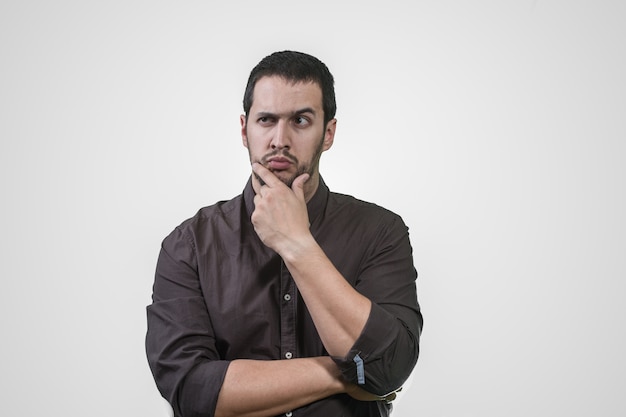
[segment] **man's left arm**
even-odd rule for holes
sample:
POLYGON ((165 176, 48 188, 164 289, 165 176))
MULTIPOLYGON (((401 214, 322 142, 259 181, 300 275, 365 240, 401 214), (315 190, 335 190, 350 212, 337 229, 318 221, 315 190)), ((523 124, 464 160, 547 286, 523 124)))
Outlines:
MULTIPOLYGON (((386 276, 380 273, 384 268, 375 267, 363 273, 370 277, 361 276, 357 290, 343 277, 316 243, 312 243, 295 256, 289 255, 284 260, 295 281, 314 322, 324 346, 341 370, 345 379, 376 395, 385 396, 400 388, 415 366, 419 352, 419 337, 422 325, 422 319, 416 299, 413 304, 410 295, 415 295, 415 284, 407 281, 394 288, 395 282, 385 280, 386 276), (407 294, 396 297, 394 293, 403 293, 407 294)), ((410 276, 415 274, 414 269, 405 271, 410 276)), ((387 258, 389 253, 380 255, 387 258)))
MULTIPOLYGON (((264 168, 258 165, 252 168, 263 180, 265 185, 256 184, 255 211, 252 218, 257 233, 264 243, 280 254, 289 270, 310 313, 322 342, 329 354, 333 357, 348 380, 377 395, 385 395, 398 388, 408 376, 417 359, 421 317, 416 299, 413 307, 410 302, 405 306, 388 299, 381 299, 385 305, 375 303, 364 295, 368 291, 357 291, 339 272, 310 233, 302 184, 308 179, 306 174, 297 178, 290 189, 264 168)), ((411 290, 415 299, 415 273, 406 229, 403 236, 400 232, 400 246, 397 251, 403 252, 405 273, 409 274, 402 284, 408 288, 391 288, 392 292, 411 290)), ((381 254, 367 273, 376 275, 376 261, 384 268, 385 257, 398 257, 397 253, 381 254)), ((386 288, 369 288, 373 293, 386 288)), ((372 286, 373 278, 363 284, 372 286)))

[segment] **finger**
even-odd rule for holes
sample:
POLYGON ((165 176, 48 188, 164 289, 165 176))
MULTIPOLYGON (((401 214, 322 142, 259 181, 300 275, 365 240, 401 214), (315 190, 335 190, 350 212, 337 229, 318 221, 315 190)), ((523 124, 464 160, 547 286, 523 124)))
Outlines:
POLYGON ((385 397, 384 398, 384 402, 385 400, 388 404, 389 403, 396 399, 397 394, 395 392, 390 394, 385 397))
POLYGON ((304 173, 299 176, 293 181, 292 185, 292 189, 294 193, 299 199, 304 200, 304 185, 308 180, 311 176, 307 173, 304 173))
POLYGON ((270 187, 276 187, 284 183, 279 179, 269 170, 261 164, 255 161, 252 165, 252 170, 258 177, 261 181, 270 187))
POLYGON ((257 175, 257 174, 253 172, 252 174, 253 176, 252 181, 252 185, 256 195, 260 195, 261 188, 263 184, 261 181, 262 181, 257 175))

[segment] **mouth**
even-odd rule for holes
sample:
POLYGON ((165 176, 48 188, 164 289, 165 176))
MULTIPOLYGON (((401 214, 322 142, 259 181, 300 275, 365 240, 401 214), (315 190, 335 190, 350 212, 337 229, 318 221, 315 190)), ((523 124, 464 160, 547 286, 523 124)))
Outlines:
POLYGON ((294 164, 290 159, 280 156, 276 156, 268 159, 266 165, 270 170, 275 171, 280 171, 288 169, 294 164))

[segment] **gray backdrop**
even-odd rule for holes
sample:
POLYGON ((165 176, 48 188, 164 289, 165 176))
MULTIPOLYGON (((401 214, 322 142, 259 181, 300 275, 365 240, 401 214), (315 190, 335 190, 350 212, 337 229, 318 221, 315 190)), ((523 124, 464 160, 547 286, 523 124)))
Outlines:
POLYGON ((336 76, 338 129, 334 147, 323 156, 321 170, 330 188, 381 204, 401 214, 410 227, 425 323, 420 362, 396 404, 396 417, 626 415, 625 311, 622 302, 626 288, 625 156, 626 122, 626 3, 615 0, 300 2, 118 1, 3 1, 0 5, 0 231, 1 414, 21 416, 63 415, 152 417, 166 415, 144 356, 145 306, 149 303, 155 263, 162 237, 200 207, 240 193, 250 171, 239 133, 241 98, 249 70, 265 55, 279 49, 296 49, 314 54, 326 62, 336 76))

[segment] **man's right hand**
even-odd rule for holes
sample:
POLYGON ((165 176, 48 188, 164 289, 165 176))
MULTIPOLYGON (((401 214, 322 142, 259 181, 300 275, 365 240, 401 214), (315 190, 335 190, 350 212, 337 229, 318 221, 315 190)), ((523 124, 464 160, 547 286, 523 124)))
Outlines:
POLYGON ((347 384, 345 393, 357 400, 362 401, 385 401, 388 403, 392 401, 396 398, 396 393, 401 390, 401 388, 385 396, 378 396, 370 393, 366 391, 359 387, 355 384, 347 384))

